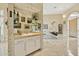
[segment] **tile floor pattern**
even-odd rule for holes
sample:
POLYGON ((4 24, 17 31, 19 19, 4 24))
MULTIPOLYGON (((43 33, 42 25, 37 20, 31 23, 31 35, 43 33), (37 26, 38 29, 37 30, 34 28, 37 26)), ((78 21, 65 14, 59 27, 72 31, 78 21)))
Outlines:
POLYGON ((62 56, 67 55, 66 50, 66 40, 49 40, 51 39, 47 40, 45 38, 43 42, 43 46, 42 50, 38 51, 31 55, 32 56, 62 56))

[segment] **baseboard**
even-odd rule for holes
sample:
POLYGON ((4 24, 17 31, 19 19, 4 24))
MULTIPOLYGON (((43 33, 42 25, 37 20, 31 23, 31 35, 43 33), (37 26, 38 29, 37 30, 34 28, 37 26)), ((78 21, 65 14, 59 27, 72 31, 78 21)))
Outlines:
POLYGON ((36 50, 29 54, 25 55, 26 56, 31 56, 35 53, 38 53, 36 52, 43 50, 40 48, 36 50))

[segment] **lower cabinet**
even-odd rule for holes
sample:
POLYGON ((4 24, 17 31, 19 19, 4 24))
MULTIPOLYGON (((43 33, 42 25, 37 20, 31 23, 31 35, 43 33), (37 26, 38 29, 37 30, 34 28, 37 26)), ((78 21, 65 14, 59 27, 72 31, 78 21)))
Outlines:
POLYGON ((40 36, 35 36, 31 37, 28 37, 26 40, 26 55, 27 55, 41 48, 40 46, 40 42, 41 42, 40 36))
POLYGON ((35 49, 37 50, 41 48, 41 37, 40 36, 36 36, 35 39, 35 49))
POLYGON ((25 48, 24 43, 25 45, 24 41, 25 43, 25 39, 19 39, 15 40, 15 48, 14 46, 15 50, 15 56, 24 56, 25 54, 25 48))
POLYGON ((8 56, 8 42, 0 42, 0 56, 8 56))
POLYGON ((26 40, 26 55, 27 55, 33 52, 34 50, 35 52, 35 40, 34 42, 33 37, 28 37, 26 40))
POLYGON ((41 48, 40 46, 41 44, 40 43, 41 41, 40 36, 32 36, 30 37, 26 37, 18 39, 15 40, 15 48, 14 46, 15 50, 15 56, 22 56, 30 54, 35 51, 41 48))

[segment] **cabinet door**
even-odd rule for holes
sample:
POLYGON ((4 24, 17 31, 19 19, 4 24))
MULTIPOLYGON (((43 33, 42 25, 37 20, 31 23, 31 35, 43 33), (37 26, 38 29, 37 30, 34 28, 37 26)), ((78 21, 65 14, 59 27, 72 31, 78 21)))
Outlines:
POLYGON ((41 48, 40 44, 41 46, 41 37, 39 36, 35 36, 35 46, 36 50, 40 49, 41 48))
POLYGON ((1 43, 0 44, 0 56, 8 56, 8 42, 3 42, 1 43))
POLYGON ((41 39, 40 38, 42 37, 38 36, 34 36, 26 38, 26 55, 27 55, 41 48, 40 46, 41 42, 41 39))
POLYGON ((35 51, 35 40, 34 42, 33 37, 28 37, 26 40, 26 54, 29 54, 35 51))
POLYGON ((24 39, 19 39, 15 40, 15 55, 18 56, 24 56, 25 54, 25 49, 24 45, 25 43, 24 39))

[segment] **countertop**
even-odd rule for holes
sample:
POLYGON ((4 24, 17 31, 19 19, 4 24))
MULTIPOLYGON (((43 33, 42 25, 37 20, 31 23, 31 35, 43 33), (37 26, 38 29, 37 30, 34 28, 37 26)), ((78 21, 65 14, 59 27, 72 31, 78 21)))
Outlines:
POLYGON ((20 35, 18 34, 14 34, 14 38, 16 39, 17 38, 29 37, 41 35, 43 33, 39 32, 35 32, 31 33, 25 33, 20 35))

